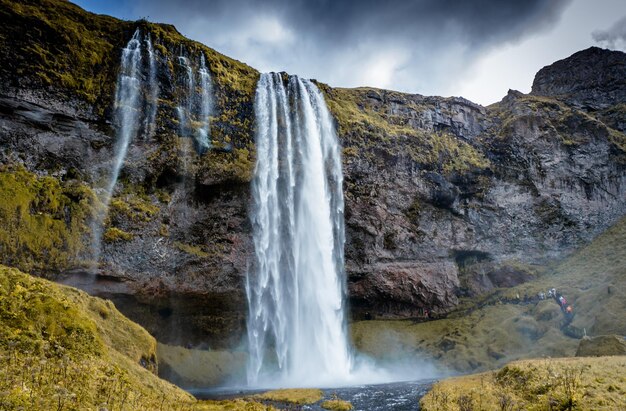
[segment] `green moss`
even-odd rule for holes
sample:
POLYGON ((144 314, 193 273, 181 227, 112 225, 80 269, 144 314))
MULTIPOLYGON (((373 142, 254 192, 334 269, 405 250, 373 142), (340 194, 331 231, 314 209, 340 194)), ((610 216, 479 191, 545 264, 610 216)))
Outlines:
POLYGON ((113 243, 121 241, 129 241, 133 239, 133 234, 124 231, 115 227, 111 227, 113 228, 108 228, 105 232, 103 237, 105 241, 109 243, 113 243))
POLYGON ((203 251, 201 247, 200 246, 187 244, 176 241, 175 243, 174 241, 174 246, 181 251, 182 251, 188 254, 201 258, 205 258, 209 256, 209 253, 203 251))
MULTIPOLYGON (((112 94, 116 72, 115 63, 118 59, 119 43, 125 30, 129 30, 129 23, 124 23, 109 17, 89 14, 70 2, 55 0, 45 0, 34 2, 15 2, 2 0, 0 11, 0 18, 6 31, 12 33, 10 42, 6 39, 0 43, 0 47, 3 51, 3 69, 19 73, 25 78, 45 86, 52 86, 70 91, 87 102, 96 103, 101 98, 112 94)), ((101 109, 107 104, 103 102, 101 109)))
POLYGON ((409 123, 410 117, 391 114, 386 111, 385 105, 375 106, 370 102, 370 96, 376 96, 380 99, 383 93, 387 99, 397 99, 403 101, 409 110, 419 113, 433 108, 429 105, 415 102, 412 96, 390 91, 367 88, 345 89, 334 89, 322 84, 318 85, 325 94, 329 109, 337 121, 338 131, 342 138, 347 163, 351 161, 350 157, 360 155, 374 162, 379 161, 384 157, 381 152, 394 157, 409 156, 412 160, 428 169, 433 169, 445 174, 462 173, 475 169, 483 169, 489 166, 489 162, 477 148, 449 133, 443 132, 428 132, 412 127, 409 123))
POLYGON ((87 224, 92 212, 95 197, 89 187, 77 182, 61 182, 53 177, 40 177, 27 171, 22 167, 5 167, 0 168, 0 190, 3 194, 3 199, 0 203, 0 256, 2 262, 39 273, 56 272, 81 264, 81 256, 86 247, 88 232, 87 224))
POLYGON ((207 174, 213 181, 226 181, 238 183, 247 183, 251 181, 254 168, 254 159, 250 150, 243 148, 239 149, 235 148, 232 153, 207 153, 202 159, 202 172, 207 174))
POLYGON ((157 404, 161 396, 161 391, 143 384, 143 380, 157 381, 160 389, 177 400, 192 402, 189 396, 158 380, 147 370, 140 367, 139 362, 143 359, 147 365, 154 365, 156 344, 153 338, 144 330, 123 317, 110 302, 90 297, 82 292, 28 276, 16 270, 0 266, 0 371, 5 377, 0 380, 0 392, 9 393, 0 397, 0 409, 18 409, 22 407, 34 410, 59 409, 59 403, 64 404, 63 409, 83 409, 106 403, 111 406, 126 397, 130 408, 133 402, 142 410, 149 404, 157 404))
POLYGON ((0 410, 31 410, 36 411, 102 409, 209 411, 226 409, 235 410, 263 410, 271 409, 257 402, 241 400, 198 402, 189 394, 156 376, 156 341, 148 332, 122 315, 110 301, 92 297, 81 291, 27 275, 11 268, 0 266, 0 376, 0 410))
POLYGON ((158 212, 159 211, 159 207, 144 199, 134 194, 126 194, 121 197, 117 197, 111 200, 109 210, 110 218, 121 218, 128 221, 136 223, 151 221, 158 212))

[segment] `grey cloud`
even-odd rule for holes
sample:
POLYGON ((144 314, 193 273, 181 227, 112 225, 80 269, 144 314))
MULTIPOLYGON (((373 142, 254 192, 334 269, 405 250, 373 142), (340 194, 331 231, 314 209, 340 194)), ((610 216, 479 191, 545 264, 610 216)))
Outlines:
POLYGON ((626 16, 615 22, 608 30, 597 30, 592 33, 592 38, 598 43, 603 46, 614 49, 615 48, 620 48, 626 51, 626 16))
POLYGON ((517 1, 487 0, 466 1, 458 0, 361 0, 270 0, 264 1, 242 0, 193 0, 182 3, 164 0, 142 0, 135 2, 137 15, 149 16, 151 20, 173 23, 185 34, 262 70, 284 70, 340 86, 370 85, 426 94, 444 90, 450 78, 457 76, 484 51, 505 43, 516 42, 528 34, 550 28, 570 0, 539 0, 517 1))

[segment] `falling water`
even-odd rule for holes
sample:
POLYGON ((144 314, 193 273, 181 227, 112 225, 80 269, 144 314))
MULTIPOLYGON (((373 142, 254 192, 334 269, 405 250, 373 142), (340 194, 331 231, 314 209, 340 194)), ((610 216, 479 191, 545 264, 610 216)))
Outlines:
POLYGON ((108 204, 119 175, 120 170, 123 164, 128 148, 130 142, 137 133, 138 127, 138 117, 140 109, 139 98, 141 91, 140 67, 141 59, 141 44, 139 31, 138 29, 122 52, 121 67, 117 84, 115 106, 115 119, 118 128, 115 159, 106 193, 105 204, 108 204))
POLYGON ((186 94, 184 100, 177 108, 180 124, 180 132, 182 137, 188 137, 192 119, 191 116, 193 109, 195 93, 195 83, 194 74, 189 59, 181 55, 178 57, 179 63, 185 70, 184 84, 186 89, 186 94))
POLYGON ((197 132, 197 140, 199 145, 204 148, 208 148, 211 146, 209 133, 210 129, 210 116, 212 109, 212 84, 210 74, 206 66, 205 57, 202 53, 200 61, 200 69, 199 69, 201 93, 200 110, 200 119, 201 125, 197 132))
POLYGON ((148 79, 149 83, 148 92, 148 112, 145 119, 145 125, 144 129, 146 138, 150 138, 154 135, 155 127, 155 123, 158 104, 159 88, 157 80, 157 65, 154 51, 149 32, 146 38, 146 44, 149 60, 149 72, 148 79))
POLYGON ((141 48, 140 31, 136 30, 130 41, 122 51, 120 72, 118 78, 115 99, 115 111, 114 118, 117 129, 117 136, 114 159, 110 176, 104 192, 100 197, 100 205, 92 223, 93 241, 92 245, 93 251, 93 262, 99 262, 103 224, 113 192, 131 140, 137 133, 139 126, 138 115, 140 110, 141 78, 141 48))
POLYGON ((246 283, 249 306, 248 332, 250 355, 247 380, 250 385, 264 385, 270 378, 275 384, 305 386, 350 381, 352 364, 344 318, 344 241, 342 175, 339 145, 330 116, 320 92, 312 82, 290 76, 287 89, 280 74, 262 74, 257 87, 255 106, 257 128, 257 161, 253 183, 253 236, 256 258, 246 283))

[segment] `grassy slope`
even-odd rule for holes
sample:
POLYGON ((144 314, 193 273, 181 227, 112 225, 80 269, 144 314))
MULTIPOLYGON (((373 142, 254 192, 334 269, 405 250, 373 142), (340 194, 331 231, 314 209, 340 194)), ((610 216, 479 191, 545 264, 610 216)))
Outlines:
POLYGON ((477 409, 486 411, 497 410, 563 410, 567 409, 580 410, 626 410, 626 357, 622 357, 568 358, 537 360, 526 360, 514 362, 497 371, 452 378, 436 383, 431 391, 421 399, 420 404, 424 411, 444 410, 449 411, 477 409))
POLYGON ((534 280, 510 289, 502 289, 476 300, 462 302, 461 306, 467 308, 451 314, 447 319, 415 324, 409 321, 367 321, 354 323, 351 329, 354 342, 358 349, 375 357, 393 359, 408 355, 433 357, 440 360, 442 364, 458 371, 493 368, 515 359, 546 356, 574 356, 579 340, 566 336, 560 329, 562 315, 554 300, 546 300, 538 303, 514 304, 517 296, 534 295, 540 291, 555 287, 563 293, 574 307, 576 314, 570 328, 577 332, 584 330, 590 335, 613 334, 626 335, 626 246, 626 217, 593 241, 593 242, 534 280))
POLYGON ((128 320, 108 301, 92 297, 83 292, 30 276, 15 269, 0 266, 0 376, 0 409, 13 410, 21 409, 38 410, 62 409, 67 410, 106 408, 110 410, 118 409, 147 410, 176 410, 267 409, 261 404, 248 401, 197 402, 192 396, 173 385, 156 377, 156 341, 144 329, 128 320))

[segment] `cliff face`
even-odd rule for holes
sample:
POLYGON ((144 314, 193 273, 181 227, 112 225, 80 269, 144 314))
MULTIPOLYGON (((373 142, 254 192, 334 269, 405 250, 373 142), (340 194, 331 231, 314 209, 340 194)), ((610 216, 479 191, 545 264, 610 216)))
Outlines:
MULTIPOLYGON (((403 95, 379 90, 350 91, 358 97, 354 104, 361 110, 385 121, 385 125, 403 127, 390 132, 372 127, 359 129, 358 120, 340 126, 344 139, 347 187, 346 191, 348 239, 347 251, 350 293, 358 313, 373 316, 416 316, 422 307, 436 311, 454 305, 459 295, 475 295, 495 287, 512 286, 534 275, 533 266, 557 259, 586 243, 624 214, 624 135, 596 118, 557 99, 511 92, 498 104, 484 108, 463 100, 403 95)), ((330 90, 331 109, 336 107, 330 90)))
MULTIPOLYGON (((0 100, 1 189, 20 201, 3 201, 0 210, 0 248, 2 261, 113 298, 130 317, 147 327, 161 342, 209 342, 214 346, 235 344, 244 329, 246 308, 244 278, 251 250, 249 214, 249 182, 254 168, 254 90, 258 72, 180 35, 172 27, 144 22, 126 22, 90 14, 64 1, 0 2, 1 95, 0 100), (152 36, 157 56, 160 93, 155 136, 141 136, 132 142, 111 204, 101 263, 95 271, 89 250, 91 217, 98 192, 111 166, 114 148, 113 93, 121 50, 137 27, 152 36), (175 110, 183 68, 176 63, 180 49, 196 59, 203 52, 214 81, 216 107, 212 122, 213 149, 204 153, 195 150, 189 138, 179 137, 175 110)), ((458 303, 458 296, 480 294, 493 288, 516 285, 534 275, 535 266, 563 256, 591 240, 625 213, 624 189, 626 184, 625 85, 618 72, 626 60, 626 54, 591 48, 539 71, 530 96, 512 91, 499 103, 485 108, 460 98, 427 97, 374 89, 334 89, 321 84, 344 148, 348 289, 354 318, 419 316, 424 308, 443 313, 458 303)))

